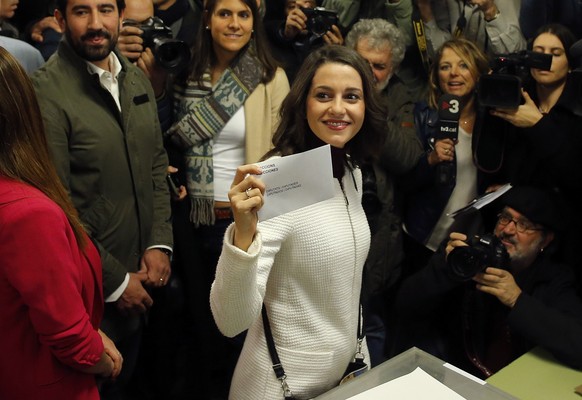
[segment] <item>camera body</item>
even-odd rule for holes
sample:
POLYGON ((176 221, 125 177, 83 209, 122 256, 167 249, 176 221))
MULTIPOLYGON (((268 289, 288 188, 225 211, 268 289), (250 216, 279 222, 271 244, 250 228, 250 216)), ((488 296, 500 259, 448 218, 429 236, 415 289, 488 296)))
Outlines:
POLYGON ((524 50, 520 52, 497 56, 493 61, 492 66, 492 74, 481 75, 478 86, 478 98, 480 105, 495 108, 517 108, 521 103, 522 96, 521 94, 522 82, 529 74, 529 69, 534 68, 544 70, 550 70, 552 62, 552 55, 538 52, 524 50))
POLYGON ((301 9, 307 18, 306 25, 309 32, 315 37, 322 37, 327 31, 331 30, 333 25, 338 25, 338 13, 334 10, 328 10, 322 7, 308 8, 301 7, 301 9))
POLYGON ((484 234, 480 236, 476 235, 468 240, 469 246, 463 246, 455 247, 449 254, 447 260, 452 275, 457 279, 463 281, 470 280, 474 275, 490 266, 497 268, 505 268, 509 262, 509 256, 505 247, 499 238, 493 234, 484 234))
POLYGON ((140 23, 130 19, 123 20, 124 26, 135 26, 143 31, 142 36, 144 48, 150 48, 154 54, 157 64, 170 72, 178 72, 187 65, 190 59, 190 50, 188 46, 185 42, 174 39, 172 31, 160 18, 154 16, 140 23))

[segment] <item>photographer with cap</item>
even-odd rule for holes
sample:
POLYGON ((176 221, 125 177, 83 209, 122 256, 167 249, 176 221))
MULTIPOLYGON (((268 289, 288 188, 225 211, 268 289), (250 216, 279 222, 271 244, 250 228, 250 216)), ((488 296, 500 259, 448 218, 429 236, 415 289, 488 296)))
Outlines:
POLYGON ((394 345, 397 352, 416 346, 479 377, 487 378, 535 346, 541 346, 550 352, 561 362, 575 368, 582 368, 582 300, 577 296, 574 275, 568 266, 555 262, 552 255, 562 224, 554 199, 549 193, 534 187, 518 186, 511 189, 498 200, 502 206, 492 235, 482 235, 481 240, 471 239, 461 233, 453 232, 441 245, 426 267, 404 281, 398 290, 393 309, 400 333, 394 345))

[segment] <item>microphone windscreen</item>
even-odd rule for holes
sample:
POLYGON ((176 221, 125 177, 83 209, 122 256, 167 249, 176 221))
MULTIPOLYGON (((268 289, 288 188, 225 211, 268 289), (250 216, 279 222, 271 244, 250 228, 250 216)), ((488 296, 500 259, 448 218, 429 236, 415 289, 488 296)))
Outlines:
POLYGON ((461 107, 461 97, 456 95, 448 94, 444 94, 438 98, 438 107, 439 119, 444 120, 458 121, 460 117, 461 107))

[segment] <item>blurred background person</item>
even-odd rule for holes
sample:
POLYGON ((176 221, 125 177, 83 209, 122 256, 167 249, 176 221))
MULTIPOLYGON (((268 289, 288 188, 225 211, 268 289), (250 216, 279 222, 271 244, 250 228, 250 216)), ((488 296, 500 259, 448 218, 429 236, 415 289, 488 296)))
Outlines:
POLYGON ((582 145, 582 137, 579 133, 579 128, 582 124, 582 109, 580 76, 572 72, 576 64, 570 50, 576 39, 569 29, 560 24, 548 24, 540 28, 531 43, 531 49, 535 52, 551 55, 551 67, 549 71, 532 68, 524 79, 522 104, 513 109, 494 108, 489 113, 505 122, 504 128, 481 133, 475 157, 490 170, 487 159, 503 160, 501 166, 494 176, 494 182, 499 185, 509 182, 517 184, 532 184, 549 188, 560 194, 563 201, 562 206, 570 211, 570 223, 560 252, 567 263, 577 267, 577 272, 582 284, 582 268, 579 267, 578 244, 582 237, 578 227, 582 222, 582 214, 577 199, 581 189, 582 173, 577 161, 579 149, 582 145))
POLYGON ((14 17, 17 7, 18 9, 19 0, 3 0, 0 4, 0 36, 5 36, 13 38, 19 38, 19 33, 18 28, 11 23, 10 19, 14 17))
POLYGON ((385 130, 385 139, 379 159, 375 164, 362 164, 363 188, 362 202, 370 225, 372 240, 364 272, 362 294, 364 309, 364 326, 373 367, 386 359, 385 350, 386 327, 385 322, 387 317, 385 307, 394 286, 400 279, 404 254, 402 246, 402 235, 401 196, 395 190, 394 184, 395 176, 404 173, 414 167, 424 152, 414 127, 414 107, 418 94, 406 86, 398 76, 399 67, 404 57, 405 45, 403 36, 398 28, 384 19, 363 19, 354 24, 346 37, 346 46, 355 49, 369 64, 374 77, 376 89, 384 102, 387 126, 385 130))
POLYGON ((455 37, 463 37, 476 43, 479 48, 488 55, 512 53, 526 48, 526 42, 521 31, 518 17, 519 15, 520 0, 415 0, 422 21, 424 25, 428 48, 429 56, 435 56, 439 48, 448 40, 455 37))
POLYGON ((399 320, 399 352, 416 346, 482 379, 489 377, 536 346, 546 349, 562 363, 577 369, 582 368, 582 301, 576 293, 576 282, 570 266, 554 259, 557 238, 562 234, 563 222, 571 216, 562 210, 551 192, 531 186, 516 186, 484 208, 492 208, 497 214, 495 229, 479 232, 480 239, 460 232, 453 232, 441 245, 424 269, 404 280, 399 290, 391 310, 399 320))
POLYGON ((314 50, 326 44, 344 44, 344 39, 338 23, 332 23, 336 19, 329 14, 316 16, 313 12, 318 3, 314 0, 269 0, 266 5, 265 26, 274 57, 282 64, 290 83, 295 79, 297 71, 307 56, 314 50), (320 21, 316 24, 309 24, 308 19, 320 21), (323 23, 323 21, 330 22, 330 24, 323 23), (309 14, 314 16, 309 18, 309 14))
POLYGON ((122 367, 122 357, 113 343, 99 328, 103 312, 103 299, 101 262, 97 250, 87 236, 65 189, 62 185, 50 158, 39 107, 32 84, 16 60, 4 49, 0 47, 0 114, 0 222, 2 226, 0 233, 0 349, 3 355, 0 365, 0 397, 4 399, 83 400, 99 400, 96 378, 116 378, 122 367))
POLYGON ((162 121, 162 126, 171 126, 166 132, 167 150, 180 155, 177 166, 188 192, 188 198, 174 205, 174 230, 177 262, 183 272, 186 297, 191 323, 192 357, 211 361, 198 376, 197 392, 205 398, 227 398, 232 373, 242 344, 242 339, 227 339, 220 334, 212 317, 208 300, 226 228, 233 220, 228 192, 237 167, 246 163, 255 162, 272 147, 271 139, 278 122, 280 105, 290 88, 285 73, 271 57, 256 0, 210 0, 205 3, 202 22, 198 28, 190 65, 172 81, 173 117, 170 123, 162 121))
POLYGON ((582 3, 578 0, 563 0, 559 1, 549 0, 521 0, 519 19, 521 29, 526 39, 531 39, 535 37, 538 29, 545 25, 552 23, 558 23, 563 25, 569 29, 578 39, 582 38, 582 3))
POLYGON ((56 50, 59 42, 62 36, 62 32, 54 16, 54 12, 56 5, 56 0, 18 0, 18 9, 10 21, 18 30, 21 39, 27 42, 40 51, 46 61, 56 50))

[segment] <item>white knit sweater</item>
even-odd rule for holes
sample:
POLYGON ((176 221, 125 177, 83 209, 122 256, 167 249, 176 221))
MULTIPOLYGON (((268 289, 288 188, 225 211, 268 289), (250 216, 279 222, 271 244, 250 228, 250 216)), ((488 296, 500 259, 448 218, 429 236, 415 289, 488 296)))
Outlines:
MULTIPOLYGON (((232 245, 232 224, 225 233, 225 241, 210 294, 210 304, 216 323, 223 334, 230 337, 248 329, 243 349, 236 368, 230 390, 229 400, 272 400, 283 399, 282 388, 274 373, 265 340, 261 314, 263 300, 266 305, 276 347, 287 376, 287 383, 297 399, 310 399, 336 386, 355 351, 362 272, 369 248, 370 236, 368 225, 361 203, 361 183, 361 172, 357 169, 351 172, 347 171, 342 181, 344 191, 335 178, 335 194, 333 198, 260 223, 254 242, 246 253, 232 245)), ((370 360, 365 347, 366 361, 370 360)))

